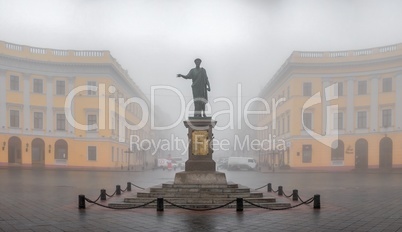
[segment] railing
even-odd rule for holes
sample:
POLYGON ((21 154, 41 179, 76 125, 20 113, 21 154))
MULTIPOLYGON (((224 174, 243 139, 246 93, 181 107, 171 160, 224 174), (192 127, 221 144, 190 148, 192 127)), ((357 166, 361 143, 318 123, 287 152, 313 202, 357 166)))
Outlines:
POLYGON ((6 45, 5 45, 7 49, 19 51, 23 51, 22 50, 23 47, 20 45, 18 45, 10 43, 6 43, 6 45))
POLYGON ((30 47, 30 52, 36 54, 46 54, 46 50, 42 48, 40 48, 30 47))
POLYGON ((103 56, 103 51, 75 51, 74 54, 74 56, 83 57, 99 57, 103 56))
POLYGON ((53 55, 58 56, 68 56, 69 52, 66 50, 52 50, 53 55))
POLYGON ((318 58, 323 57, 323 53, 321 52, 301 52, 300 55, 300 57, 305 58, 318 58))
POLYGON ((381 47, 369 49, 345 51, 324 52, 300 52, 299 51, 298 56, 302 58, 319 58, 326 57, 335 58, 339 57, 358 56, 362 56, 371 55, 376 53, 380 53, 393 52, 398 50, 398 45, 396 44, 397 45, 392 45, 381 47))

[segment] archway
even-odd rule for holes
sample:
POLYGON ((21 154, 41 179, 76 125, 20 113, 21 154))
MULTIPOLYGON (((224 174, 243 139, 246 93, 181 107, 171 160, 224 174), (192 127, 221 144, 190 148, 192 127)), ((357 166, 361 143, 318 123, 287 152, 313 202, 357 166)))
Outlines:
POLYGON ((357 140, 355 144, 355 168, 360 170, 369 168, 368 167, 368 143, 366 139, 362 139, 357 140))
POLYGON ((68 160, 68 145, 66 141, 62 139, 58 140, 57 140, 55 144, 55 152, 54 156, 55 160, 68 160))
POLYGON ((21 164, 22 162, 22 155, 21 157, 22 149, 22 143, 20 138, 13 136, 8 141, 8 162, 11 163, 17 163, 21 164))
POLYGON ((385 137, 380 140, 379 159, 379 167, 382 168, 392 168, 392 162, 393 144, 392 139, 388 137, 385 137))
POLYGON ((38 138, 36 138, 32 141, 31 150, 32 160, 32 164, 41 165, 45 164, 45 143, 42 139, 38 138))
POLYGON ((344 144, 342 140, 336 140, 332 143, 331 154, 331 161, 334 163, 338 162, 342 162, 343 165, 344 155, 344 144))

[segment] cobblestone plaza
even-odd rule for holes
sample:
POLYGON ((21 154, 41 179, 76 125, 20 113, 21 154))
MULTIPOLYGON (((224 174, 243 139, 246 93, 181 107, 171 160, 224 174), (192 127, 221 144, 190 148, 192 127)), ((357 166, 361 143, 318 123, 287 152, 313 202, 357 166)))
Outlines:
MULTIPOLYGON (((311 204, 284 211, 270 211, 262 209, 245 209, 239 214, 233 207, 204 212, 197 212, 180 209, 168 208, 163 212, 158 212, 154 209, 115 210, 107 209, 86 203, 86 210, 78 210, 78 194, 85 194, 88 199, 96 199, 103 188, 109 193, 113 192, 117 184, 124 186, 129 181, 144 188, 172 180, 175 176, 173 171, 118 172, 102 171, 35 169, 15 167, 0 167, 1 200, 0 227, 1 231, 402 231, 402 206, 399 170, 391 173, 317 172, 287 172, 265 173, 241 171, 226 172, 228 180, 247 186, 253 189, 271 183, 274 189, 281 184, 286 194, 290 194, 293 189, 298 189, 301 199, 307 199, 316 194, 321 194, 321 210, 314 210, 311 204)), ((105 203, 122 199, 131 193, 124 193, 109 199, 105 203)), ((286 197, 278 197, 279 200, 287 201, 286 197)))

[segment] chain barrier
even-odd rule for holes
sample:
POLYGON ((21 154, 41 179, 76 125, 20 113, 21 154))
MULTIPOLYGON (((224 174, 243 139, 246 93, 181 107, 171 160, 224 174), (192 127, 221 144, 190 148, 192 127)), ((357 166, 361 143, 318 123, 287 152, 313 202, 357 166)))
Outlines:
POLYGON ((305 202, 302 202, 296 205, 283 208, 272 208, 259 205, 244 199, 244 203, 245 202, 256 207, 270 210, 285 210, 295 208, 304 204, 309 204, 314 201, 314 197, 311 197, 310 199, 305 202))
POLYGON ((92 202, 96 203, 101 197, 101 193, 98 198, 94 201, 92 202))
POLYGON ((268 186, 268 184, 265 185, 260 187, 255 189, 255 190, 259 190, 268 186))
POLYGON ((157 199, 155 199, 149 202, 145 203, 141 205, 128 207, 123 207, 125 208, 119 207, 113 207, 105 205, 100 204, 95 201, 93 201, 87 198, 85 198, 86 201, 90 203, 92 203, 99 206, 110 209, 119 209, 117 210, 122 209, 122 210, 129 209, 133 209, 147 206, 148 205, 157 201, 157 199))
POLYGON ((191 208, 184 206, 176 204, 168 200, 162 198, 158 198, 144 204, 135 206, 127 207, 115 207, 104 205, 97 203, 99 199, 106 200, 105 196, 112 197, 116 195, 116 194, 120 196, 121 192, 131 191, 131 185, 143 190, 146 189, 129 182, 128 181, 126 189, 122 190, 120 189, 120 185, 116 185, 116 191, 111 195, 107 194, 105 189, 101 189, 101 195, 95 200, 91 200, 85 197, 85 195, 79 195, 79 209, 85 209, 85 201, 105 208, 112 209, 132 209, 144 207, 152 203, 157 202, 157 211, 163 211, 163 201, 175 207, 182 209, 196 211, 206 211, 218 209, 225 207, 235 202, 237 202, 236 206, 238 211, 243 211, 243 201, 255 207, 260 208, 271 210, 284 210, 294 208, 300 206, 304 204, 309 204, 314 202, 314 209, 320 209, 320 195, 315 195, 307 200, 306 201, 302 200, 298 194, 298 190, 293 190, 293 193, 290 195, 286 195, 283 190, 283 186, 279 186, 277 191, 272 189, 271 182, 254 190, 258 190, 268 186, 268 192, 278 193, 278 195, 283 195, 288 198, 293 197, 293 201, 301 200, 301 203, 292 206, 281 208, 276 208, 268 207, 253 203, 248 200, 241 198, 236 199, 219 206, 208 208, 191 208))
POLYGON ((118 191, 116 191, 111 195, 110 195, 106 193, 106 196, 111 197, 113 197, 116 193, 118 191))
POLYGON ((233 200, 223 205, 215 207, 209 208, 189 208, 184 206, 178 205, 169 201, 165 199, 164 198, 164 202, 165 202, 175 207, 187 210, 198 211, 204 211, 213 210, 225 207, 229 205, 230 204, 234 203, 237 200, 233 200))
POLYGON ((283 195, 288 198, 292 197, 293 195, 293 193, 289 195, 285 194, 286 193, 282 190, 283 195))
POLYGON ((132 183, 131 184, 131 185, 138 188, 142 190, 144 190, 146 189, 132 183))

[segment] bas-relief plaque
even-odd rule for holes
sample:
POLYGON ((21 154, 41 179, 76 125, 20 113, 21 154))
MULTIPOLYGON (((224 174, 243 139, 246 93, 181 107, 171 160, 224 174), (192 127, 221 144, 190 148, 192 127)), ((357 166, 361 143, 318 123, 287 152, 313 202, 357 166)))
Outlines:
POLYGON ((200 130, 198 131, 193 131, 192 134, 192 154, 195 155, 208 155, 209 151, 208 146, 208 131, 200 130))

